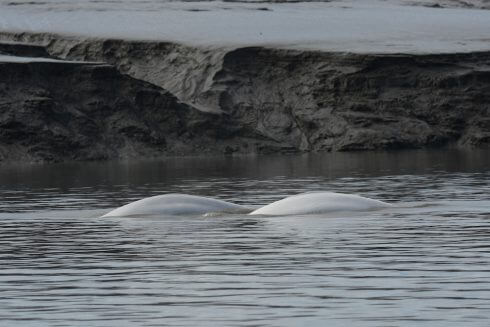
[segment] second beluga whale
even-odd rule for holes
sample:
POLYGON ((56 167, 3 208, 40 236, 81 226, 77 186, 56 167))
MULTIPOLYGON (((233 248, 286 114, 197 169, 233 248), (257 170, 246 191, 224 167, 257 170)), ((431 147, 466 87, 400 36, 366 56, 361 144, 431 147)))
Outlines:
POLYGON ((291 196, 264 206, 251 212, 250 215, 297 215, 316 214, 345 211, 364 211, 385 208, 393 205, 384 202, 356 195, 330 192, 311 192, 291 196))

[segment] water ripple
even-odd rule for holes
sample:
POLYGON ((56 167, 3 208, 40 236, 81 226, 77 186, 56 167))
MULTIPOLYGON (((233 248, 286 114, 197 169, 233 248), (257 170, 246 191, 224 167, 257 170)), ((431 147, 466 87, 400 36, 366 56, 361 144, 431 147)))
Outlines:
MULTIPOLYGON (((417 169, 399 174, 389 170, 358 173, 354 178, 351 169, 334 175, 308 168, 308 173, 277 169, 273 175, 245 176, 219 168, 221 176, 210 168, 196 173, 155 175, 143 165, 151 177, 139 172, 142 183, 128 180, 127 174, 108 180, 76 182, 65 177, 40 181, 34 178, 21 184, 5 177, 0 193, 0 326, 193 326, 326 326, 487 326, 490 318, 490 173, 485 169, 462 169, 458 171, 421 171, 417 169), (213 196, 251 206, 268 203, 287 195, 305 191, 326 190, 356 193, 393 202, 397 207, 382 211, 365 213, 273 218, 239 215, 215 217, 162 217, 158 219, 97 219, 108 209, 140 197, 159 194, 163 191, 213 196)), ((41 178, 49 173, 49 166, 27 176, 41 178)), ((97 168, 89 167, 88 175, 109 169, 102 165, 97 168)))

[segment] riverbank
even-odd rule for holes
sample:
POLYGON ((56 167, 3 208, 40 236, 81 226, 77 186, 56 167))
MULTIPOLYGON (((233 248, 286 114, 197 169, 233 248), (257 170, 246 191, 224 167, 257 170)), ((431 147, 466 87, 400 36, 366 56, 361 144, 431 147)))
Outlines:
MULTIPOLYGON (((0 161, 53 161, 151 157, 165 155, 273 153, 400 149, 434 147, 488 147, 490 140, 490 43, 478 37, 478 31, 488 25, 478 19, 489 14, 485 10, 403 7, 434 17, 433 24, 445 26, 458 21, 468 27, 446 39, 447 31, 419 35, 419 42, 393 43, 397 37, 414 35, 415 30, 400 30, 383 41, 380 22, 372 32, 372 42, 352 42, 363 35, 355 24, 342 46, 336 46, 331 35, 315 42, 298 43, 296 38, 310 34, 289 35, 290 43, 272 42, 286 34, 284 30, 261 43, 251 30, 242 30, 246 35, 233 43, 231 39, 241 28, 232 25, 221 37, 222 43, 216 41, 214 34, 193 43, 195 30, 185 33, 173 33, 183 41, 134 39, 150 25, 128 26, 125 39, 117 36, 123 32, 102 28, 98 36, 91 30, 84 31, 75 25, 68 25, 64 34, 55 23, 73 12, 62 6, 53 11, 41 4, 28 16, 49 12, 51 24, 25 26, 23 31, 13 31, 13 25, 0 33, 1 106, 0 127, 0 161), (468 10, 475 23, 465 25, 468 14, 468 10), (34 27, 46 30, 41 32, 29 31, 34 27)), ((386 11, 400 15, 403 11, 395 5, 367 7, 349 1, 351 8, 344 8, 348 17, 386 11)), ((191 6, 206 6, 212 14, 223 6, 232 6, 232 14, 248 17, 252 4, 206 3, 191 3, 191 6)), ((305 14, 320 8, 331 15, 341 12, 347 1, 331 3, 304 4, 296 9, 305 14)), ((164 4, 178 7, 179 17, 210 13, 199 11, 188 11, 190 4, 164 4)), ((266 4, 273 12, 286 14, 290 4, 266 4)), ((113 27, 118 16, 105 13, 113 27)), ((197 24, 202 24, 213 17, 202 15, 197 24)), ((166 23, 166 27, 181 28, 181 24, 166 23)), ((85 11, 78 9, 76 18, 82 19, 85 11)), ((324 28, 324 22, 319 20, 316 25, 324 28)), ((162 28, 162 39, 169 30, 162 28)), ((167 7, 157 15, 166 15, 167 7)), ((262 10, 256 10, 261 21, 262 10)))

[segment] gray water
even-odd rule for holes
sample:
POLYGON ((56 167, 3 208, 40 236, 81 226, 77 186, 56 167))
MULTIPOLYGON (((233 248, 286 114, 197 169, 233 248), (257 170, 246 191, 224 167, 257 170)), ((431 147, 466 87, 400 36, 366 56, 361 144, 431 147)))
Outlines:
POLYGON ((488 326, 490 319, 490 154, 486 151, 461 152, 457 151, 412 151, 389 154, 373 153, 224 158, 180 158, 131 163, 107 163, 7 166, 0 169, 0 326, 416 326, 488 326), (136 199, 157 194, 176 192, 214 197, 254 207, 294 194, 313 190, 324 190, 359 194, 396 204, 395 208, 358 214, 347 213, 307 216, 262 217, 241 215, 207 217, 97 218, 111 209, 136 199))

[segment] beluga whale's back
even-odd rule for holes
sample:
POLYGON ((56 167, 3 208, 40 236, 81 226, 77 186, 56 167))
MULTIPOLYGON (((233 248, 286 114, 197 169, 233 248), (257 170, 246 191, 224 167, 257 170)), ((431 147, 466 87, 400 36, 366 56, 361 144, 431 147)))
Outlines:
POLYGON ((383 208, 392 206, 389 204, 381 201, 363 197, 356 195, 327 192, 313 192, 300 194, 288 197, 260 208, 250 213, 250 215, 296 215, 315 214, 344 211, 364 211, 383 208))
POLYGON ((101 217, 145 216, 150 215, 200 215, 212 212, 249 212, 250 210, 243 206, 220 200, 203 197, 184 194, 166 194, 146 198, 133 202, 113 210, 101 217))

